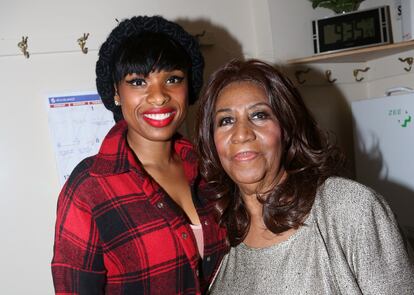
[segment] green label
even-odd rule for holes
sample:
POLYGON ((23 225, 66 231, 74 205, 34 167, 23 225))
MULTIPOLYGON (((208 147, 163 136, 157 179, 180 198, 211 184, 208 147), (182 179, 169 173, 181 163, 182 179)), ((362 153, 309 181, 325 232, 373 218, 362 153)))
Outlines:
POLYGON ((402 111, 402 109, 400 108, 395 108, 397 109, 392 109, 388 110, 388 116, 394 117, 396 118, 399 124, 402 128, 406 128, 412 121, 412 118, 410 114, 409 114, 407 110, 402 111))

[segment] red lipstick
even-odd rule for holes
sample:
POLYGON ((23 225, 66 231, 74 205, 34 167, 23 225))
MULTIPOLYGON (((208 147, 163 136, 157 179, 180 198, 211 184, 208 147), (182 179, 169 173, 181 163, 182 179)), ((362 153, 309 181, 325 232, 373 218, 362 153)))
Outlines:
POLYGON ((149 110, 148 110, 143 113, 143 118, 147 123, 153 127, 160 128, 167 126, 172 122, 175 116, 176 112, 174 109, 170 108, 154 108, 149 110))

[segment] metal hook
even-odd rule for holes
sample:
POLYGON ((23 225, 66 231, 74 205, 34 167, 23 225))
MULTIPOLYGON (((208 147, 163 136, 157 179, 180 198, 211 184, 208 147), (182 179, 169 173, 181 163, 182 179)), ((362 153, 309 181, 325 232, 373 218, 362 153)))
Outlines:
POLYGON ((367 72, 370 68, 371 67, 367 67, 364 69, 355 69, 353 70, 353 74, 355 78, 356 81, 359 82, 363 80, 364 78, 365 77, 358 78, 358 74, 361 72, 367 72))
POLYGON ((402 62, 408 62, 406 63, 410 66, 407 68, 408 67, 404 67, 404 70, 408 72, 410 72, 412 67, 413 61, 413 57, 408 57, 406 58, 397 58, 402 62))
POLYGON ((331 70, 326 70, 325 73, 326 78, 329 83, 331 83, 331 84, 336 82, 337 80, 336 78, 334 79, 331 78, 332 72, 331 70))
POLYGON ((203 30, 201 33, 197 34, 194 35, 194 37, 199 41, 201 37, 202 39, 203 35, 204 37, 206 33, 206 30, 203 30))
POLYGON ((84 33, 82 37, 77 40, 78 43, 81 48, 81 51, 85 54, 89 53, 88 52, 88 48, 86 46, 85 48, 86 42, 87 38, 88 40, 89 33, 84 33))
POLYGON ((307 81, 304 79, 302 81, 301 76, 302 74, 306 74, 306 73, 310 72, 310 68, 308 68, 304 70, 299 70, 295 71, 295 76, 299 84, 303 84, 307 81))
POLYGON ((28 38, 27 36, 22 36, 22 41, 20 41, 17 45, 21 50, 23 54, 26 58, 29 58, 30 55, 28 51, 27 50, 28 46, 27 42, 28 38))

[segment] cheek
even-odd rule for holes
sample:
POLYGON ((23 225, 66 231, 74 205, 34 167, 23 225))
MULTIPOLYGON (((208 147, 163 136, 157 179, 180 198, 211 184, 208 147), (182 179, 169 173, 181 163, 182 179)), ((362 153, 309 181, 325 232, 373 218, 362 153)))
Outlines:
POLYGON ((216 149, 218 155, 220 159, 221 159, 221 158, 223 151, 223 146, 221 138, 219 134, 216 133, 218 132, 214 132, 214 142, 216 149))
POLYGON ((139 112, 140 106, 141 104, 139 100, 135 99, 125 99, 121 106, 124 117, 129 117, 133 118, 136 117, 138 112, 139 112))
POLYGON ((142 105, 142 104, 145 99, 145 95, 141 93, 134 93, 129 91, 125 91, 125 92, 119 94, 121 98, 121 106, 126 109, 130 110, 135 108, 138 106, 142 105))
POLYGON ((216 132, 214 132, 214 142, 219 159, 224 169, 226 169, 226 155, 228 152, 228 145, 227 145, 224 137, 223 134, 216 132))
POLYGON ((280 132, 272 132, 272 133, 267 135, 265 138, 267 146, 275 146, 279 147, 280 146, 282 142, 281 140, 281 136, 280 132))
POLYGON ((185 107, 188 103, 188 87, 183 85, 183 87, 176 88, 173 93, 173 95, 178 102, 182 105, 185 105, 185 107))
POLYGON ((279 129, 276 131, 268 134, 263 137, 264 147, 264 149, 268 152, 266 157, 270 158, 271 163, 276 164, 276 162, 279 163, 282 155, 283 150, 282 143, 282 138, 281 133, 279 129))

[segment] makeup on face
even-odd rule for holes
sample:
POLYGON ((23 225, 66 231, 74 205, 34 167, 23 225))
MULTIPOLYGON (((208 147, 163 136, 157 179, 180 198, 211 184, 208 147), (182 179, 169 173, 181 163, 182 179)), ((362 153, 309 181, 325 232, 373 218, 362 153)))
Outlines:
POLYGON ((230 83, 220 92, 216 100, 214 118, 214 140, 218 156, 223 168, 230 177, 242 190, 251 191, 270 186, 281 170, 282 144, 282 133, 278 121, 269 104, 267 95, 262 87, 252 82, 243 81, 230 83))
POLYGON ((146 122, 150 125, 156 128, 161 128, 166 126, 170 124, 173 120, 175 116, 176 112, 174 109, 170 108, 153 108, 143 112, 143 117, 146 122))
POLYGON ((130 136, 137 139, 142 138, 149 140, 162 141, 169 140, 181 125, 185 118, 187 110, 188 92, 188 87, 187 74, 180 70, 152 72, 145 76, 141 74, 128 74, 117 86, 123 115, 128 124, 130 136))

